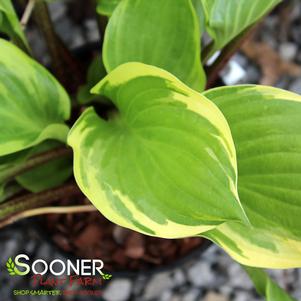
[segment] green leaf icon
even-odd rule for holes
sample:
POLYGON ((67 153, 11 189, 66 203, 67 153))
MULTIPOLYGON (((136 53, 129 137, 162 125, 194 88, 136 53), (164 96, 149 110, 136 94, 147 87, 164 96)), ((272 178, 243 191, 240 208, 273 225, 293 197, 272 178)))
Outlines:
POLYGON ((111 274, 105 274, 105 273, 101 275, 104 280, 109 280, 113 277, 112 276, 111 274))
POLYGON ((11 257, 10 257, 6 263, 7 270, 10 275, 12 276, 17 275, 17 274, 15 270, 15 266, 14 262, 11 257))
POLYGON ((14 262, 11 257, 7 260, 6 265, 6 266, 8 273, 12 276, 13 276, 20 275, 18 276, 25 275, 17 269, 14 262))

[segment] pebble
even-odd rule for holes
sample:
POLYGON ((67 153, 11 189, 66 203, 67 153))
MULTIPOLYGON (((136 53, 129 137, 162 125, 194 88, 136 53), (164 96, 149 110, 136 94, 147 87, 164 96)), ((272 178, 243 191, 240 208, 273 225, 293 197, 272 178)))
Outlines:
POLYGON ((285 43, 280 44, 279 51, 280 54, 282 58, 288 61, 293 61, 295 58, 297 54, 298 49, 295 43, 287 42, 285 43))
POLYGON ((230 296, 231 292, 232 294, 233 289, 234 288, 229 285, 224 285, 220 287, 219 288, 220 293, 221 293, 226 296, 230 296))
POLYGON ((235 263, 233 263, 228 269, 229 277, 229 281, 232 287, 245 289, 250 290, 253 288, 253 284, 250 279, 246 273, 239 264, 235 263))
POLYGON ((100 41, 98 40, 100 39, 98 27, 96 20, 92 19, 88 19, 85 23, 84 25, 85 25, 87 32, 87 40, 90 42, 100 41))
POLYGON ((66 12, 66 6, 61 3, 62 2, 57 1, 55 2, 50 2, 48 6, 52 21, 55 22, 63 18, 66 12))
POLYGON ((126 279, 118 279, 110 282, 104 292, 103 297, 104 297, 106 301, 126 301, 130 297, 132 288, 132 283, 130 280, 126 279))
POLYGON ((152 277, 148 284, 147 285, 144 292, 144 296, 145 300, 150 300, 157 297, 161 294, 167 289, 173 287, 173 283, 169 274, 170 273, 161 273, 152 277))
POLYGON ((227 299, 228 298, 224 296, 214 292, 209 292, 204 298, 202 301, 230 301, 227 299))
POLYGON ((72 42, 77 33, 75 33, 75 29, 71 20, 67 18, 61 18, 57 21, 59 22, 53 23, 56 25, 54 26, 57 33, 59 33, 60 36, 64 42, 68 45, 72 42))
POLYGON ((251 64, 247 67, 246 68, 246 75, 240 83, 243 84, 258 84, 261 74, 259 69, 256 65, 252 64, 251 64))
POLYGON ((230 60, 225 69, 221 72, 221 76, 223 80, 226 85, 233 85, 237 84, 243 80, 246 76, 246 72, 244 68, 234 59, 230 60))
MULTIPOLYGON (((247 292, 240 292, 236 293, 235 297, 234 297, 233 301, 250 301, 250 294, 247 292)), ((254 299, 253 299, 254 301, 256 300, 254 299)))
POLYGON ((294 293, 293 296, 296 300, 301 300, 301 289, 300 289, 294 293))
POLYGON ((301 45, 301 34, 299 26, 294 26, 291 30, 291 34, 295 43, 300 45, 299 46, 301 45))
POLYGON ((191 266, 188 270, 188 279, 194 286, 201 287, 207 287, 205 288, 211 287, 215 285, 217 280, 212 270, 211 270, 209 265, 205 262, 201 261, 191 266))
POLYGON ((85 40, 83 36, 82 32, 80 28, 76 28, 75 30, 74 28, 74 32, 77 32, 77 34, 75 34, 75 38, 73 39, 72 40, 71 46, 69 46, 73 49, 75 49, 84 45, 85 44, 85 40))
POLYGON ((294 80, 291 84, 289 88, 289 90, 298 94, 301 94, 301 78, 297 78, 299 79, 294 80))
POLYGON ((179 286, 184 285, 184 284, 186 281, 186 277, 183 271, 179 269, 178 269, 176 270, 175 270, 172 276, 172 281, 174 282, 175 286, 179 286))
POLYGON ((142 291, 143 292, 147 282, 149 281, 149 278, 147 277, 143 277, 142 275, 138 277, 135 279, 134 284, 132 289, 132 293, 137 296, 139 295, 143 295, 142 291))
POLYGON ((167 290, 165 291, 161 294, 161 295, 159 300, 162 301, 170 301, 173 295, 173 292, 171 290, 167 290))
POLYGON ((182 298, 182 301, 197 301, 197 298, 201 295, 202 291, 200 289, 196 288, 192 288, 192 289, 185 293, 182 298))

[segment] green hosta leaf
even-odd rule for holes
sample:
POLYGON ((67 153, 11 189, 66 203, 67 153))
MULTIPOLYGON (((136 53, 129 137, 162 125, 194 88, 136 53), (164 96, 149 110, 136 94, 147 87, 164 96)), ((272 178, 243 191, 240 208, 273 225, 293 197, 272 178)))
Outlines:
POLYGON ((254 228, 246 229, 242 226, 234 224, 223 225, 210 235, 212 239, 216 240, 243 264, 267 267, 286 267, 301 266, 301 135, 301 97, 293 93, 269 87, 259 86, 237 86, 235 87, 225 87, 207 91, 204 95, 217 104, 229 123, 236 147, 238 164, 238 191, 243 206, 254 228), (237 254, 235 252, 234 241, 238 247, 237 254))
POLYGON ((0 32, 2 32, 6 34, 12 38, 13 40, 22 45, 24 49, 29 49, 28 43, 26 38, 24 34, 19 21, 12 4, 11 0, 1 0, 0 3, 0 32))
POLYGON ((147 234, 169 238, 190 236, 213 228, 227 220, 244 220, 245 216, 236 194, 236 162, 235 151, 228 126, 223 116, 213 103, 189 88, 168 72, 153 66, 136 63, 127 63, 115 69, 91 91, 110 98, 119 111, 107 121, 99 117, 93 109, 86 110, 71 130, 67 140, 74 150, 75 159, 74 166, 75 177, 81 189, 99 210, 109 219, 118 224, 147 234))
POLYGON ((200 29, 200 33, 203 34, 203 31, 204 33, 206 27, 206 23, 204 11, 202 3, 202 0, 192 0, 192 3, 193 5, 199 20, 200 29))
MULTIPOLYGON (((210 231, 204 235, 202 235, 216 243, 229 253, 229 255, 242 264, 251 266, 267 268, 293 268, 301 266, 301 244, 299 240, 277 235, 272 230, 268 231, 258 228, 254 228, 243 225, 239 223, 232 222, 228 222, 210 231)), ((269 219, 271 215, 267 215, 267 219, 269 219)))
POLYGON ((296 238, 301 238, 301 180, 301 97, 296 94, 275 88, 259 86, 237 86, 220 88, 206 92, 205 95, 218 106, 225 116, 230 126, 237 152, 239 177, 238 182, 239 194, 243 205, 253 225, 267 230, 272 229, 280 234, 284 233, 296 238))
POLYGON ((200 0, 202 1, 206 19, 206 27, 209 34, 214 41, 213 51, 223 48, 225 45, 247 28, 255 23, 266 14, 276 5, 282 1, 280 0, 200 0))
POLYGON ((5 184, 1 183, 0 186, 0 203, 1 203, 7 200, 17 194, 21 192, 23 189, 20 185, 14 182, 10 184, 5 184))
MULTIPOLYGON (((58 186, 68 179, 72 174, 72 156, 63 156, 63 157, 55 159, 34 168, 16 177, 17 182, 25 188, 33 192, 38 192, 58 186)), ((8 155, 0 157, 0 187, 2 187, 2 196, 0 197, 0 201, 5 195, 11 193, 6 188, 8 181, 12 179, 12 176, 26 165, 27 160, 42 153, 63 146, 59 143, 54 141, 48 141, 32 148, 8 155)), ((14 190, 18 188, 13 186, 14 190)))
POLYGON ((111 16, 113 12, 117 6, 120 2, 122 0, 97 0, 97 7, 96 9, 98 13, 102 15, 111 16))
POLYGON ((14 262, 11 257, 7 260, 6 265, 6 266, 8 273, 12 276, 17 276, 15 275, 22 276, 28 273, 27 271, 22 272, 18 270, 18 268, 16 267, 14 262))
POLYGON ((262 270, 254 268, 246 267, 244 267, 244 268, 254 283, 257 291, 258 291, 258 293, 266 298, 266 301, 297 301, 297 300, 290 296, 280 287, 262 270))
POLYGON ((1 184, 5 183, 8 178, 11 178, 11 175, 14 174, 15 170, 19 168, 19 166, 23 164, 30 155, 32 151, 31 149, 27 149, 25 150, 4 156, 0 156, 0 182, 1 184))
MULTIPOLYGON (((56 187, 60 185, 66 181, 71 176, 73 171, 72 164, 72 156, 61 156, 63 157, 52 160, 20 175, 16 177, 17 182, 23 187, 33 192, 38 192, 56 187)), ((36 154, 59 147, 59 143, 50 143, 48 142, 35 148, 34 154, 36 154)))
POLYGON ((13 175, 24 163, 30 155, 32 149, 28 149, 11 154, 3 156, 0 156, 0 202, 4 201, 14 194, 20 190, 20 186, 12 181, 14 179, 13 175))
POLYGON ((87 83, 79 88, 79 90, 77 94, 77 98, 79 103, 84 104, 90 102, 99 98, 100 97, 90 93, 91 88, 97 84, 100 80, 104 78, 107 73, 103 64, 101 56, 96 56, 89 67, 87 75, 87 83))
POLYGON ((0 135, 0 156, 16 152, 30 147, 36 145, 42 141, 48 139, 54 139, 64 141, 68 132, 68 128, 63 122, 69 118, 70 112, 70 103, 69 98, 64 89, 46 69, 31 59, 15 46, 4 40, 0 39, 0 118, 1 122, 0 135))
POLYGON ((15 266, 14 262, 12 261, 11 257, 7 260, 6 265, 6 267, 8 272, 11 276, 15 276, 16 274, 14 270, 15 266))
POLYGON ((190 0, 178 0, 176 6, 173 0, 154 0, 150 1, 138 0, 123 0, 114 11, 112 16, 109 21, 106 31, 103 52, 104 65, 109 73, 116 67, 124 63, 134 61, 140 62, 156 66, 164 69, 172 73, 189 86, 198 90, 203 90, 205 83, 205 75, 200 60, 200 37, 199 22, 193 6, 190 0))
POLYGON ((32 192, 39 192, 56 187, 64 183, 67 179, 71 177, 73 171, 72 168, 72 158, 61 158, 52 161, 46 164, 44 164, 36 168, 21 175, 16 178, 17 182, 23 187, 32 192))

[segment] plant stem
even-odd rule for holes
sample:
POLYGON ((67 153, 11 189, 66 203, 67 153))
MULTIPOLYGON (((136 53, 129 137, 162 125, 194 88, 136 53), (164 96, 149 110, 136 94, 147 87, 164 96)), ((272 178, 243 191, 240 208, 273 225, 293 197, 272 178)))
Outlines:
POLYGON ((22 17, 20 21, 21 27, 22 25, 23 30, 25 29, 29 20, 31 16, 36 3, 36 0, 29 0, 27 4, 24 12, 22 17))
POLYGON ((108 17, 100 15, 99 15, 97 19, 98 21, 98 25, 101 38, 101 45, 103 45, 104 41, 105 32, 108 22, 108 17))
POLYGON ((84 79, 82 69, 77 60, 73 56, 65 45, 61 39, 56 33, 53 26, 48 9, 47 5, 44 1, 40 1, 36 3, 34 11, 34 19, 45 38, 47 46, 48 47, 52 62, 53 70, 55 74, 58 79, 67 89, 71 93, 75 93, 79 85, 83 83, 84 79))
POLYGON ((62 70, 59 47, 62 47, 58 37, 54 30, 52 22, 49 13, 48 9, 47 4, 41 1, 36 5, 34 12, 34 18, 39 28, 43 34, 45 38, 50 54, 55 73, 59 80, 64 80, 62 70))
POLYGON ((201 54, 202 64, 205 65, 210 57, 212 56, 212 51, 214 44, 214 43, 212 40, 203 50, 201 54))
POLYGON ((0 203, 4 202, 9 199, 13 197, 17 194, 24 190, 22 187, 15 183, 12 183, 6 186, 5 187, 5 193, 1 195, 0 196, 0 203))
MULTIPOLYGON (((108 17, 103 15, 101 15, 97 13, 96 9, 94 10, 95 14, 95 18, 97 22, 99 35, 100 35, 100 40, 101 47, 103 46, 105 31, 106 28, 108 23, 108 17)), ((97 6, 98 1, 96 0, 91 0, 91 2, 92 6, 96 8, 97 6)))
POLYGON ((72 183, 62 186, 35 194, 31 194, 19 197, 0 205, 0 219, 6 219, 13 215, 14 215, 23 211, 49 204, 60 200, 64 197, 65 198, 69 198, 82 195, 81 191, 79 189, 75 183, 72 183))
POLYGON ((8 182, 12 180, 17 176, 26 172, 47 162, 55 159, 70 155, 72 154, 72 152, 70 148, 57 148, 37 155, 29 159, 25 162, 19 166, 12 168, 0 178, 0 180, 4 180, 4 178, 6 182, 8 182))
POLYGON ((78 206, 72 206, 50 207, 45 207, 32 209, 23 211, 24 212, 17 213, 10 216, 1 221, 0 222, 0 228, 2 228, 8 225, 25 218, 41 215, 50 214, 73 214, 85 212, 93 212, 98 210, 92 205, 80 205, 78 206))
POLYGON ((219 75, 219 72, 223 69, 230 59, 241 46, 255 31, 257 29, 258 23, 257 23, 253 25, 244 30, 239 36, 234 39, 224 48, 219 56, 214 63, 206 68, 207 80, 207 89, 208 89, 213 87, 215 82, 219 75))

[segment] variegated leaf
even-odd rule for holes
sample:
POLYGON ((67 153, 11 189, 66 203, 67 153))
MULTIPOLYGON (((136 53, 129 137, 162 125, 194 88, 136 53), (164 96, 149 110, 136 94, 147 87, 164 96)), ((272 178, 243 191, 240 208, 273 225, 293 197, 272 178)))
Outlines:
POLYGON ((228 220, 245 221, 245 215, 237 198, 236 183, 236 157, 232 138, 226 121, 217 107, 203 96, 187 87, 171 74, 159 68, 139 63, 127 63, 114 70, 94 88, 93 92, 106 96, 113 102, 117 109, 108 120, 101 119, 93 109, 86 110, 70 131, 68 142, 75 152, 74 170, 76 179, 81 189, 99 210, 110 220, 122 226, 151 235, 169 238, 190 236, 211 229, 228 220))

